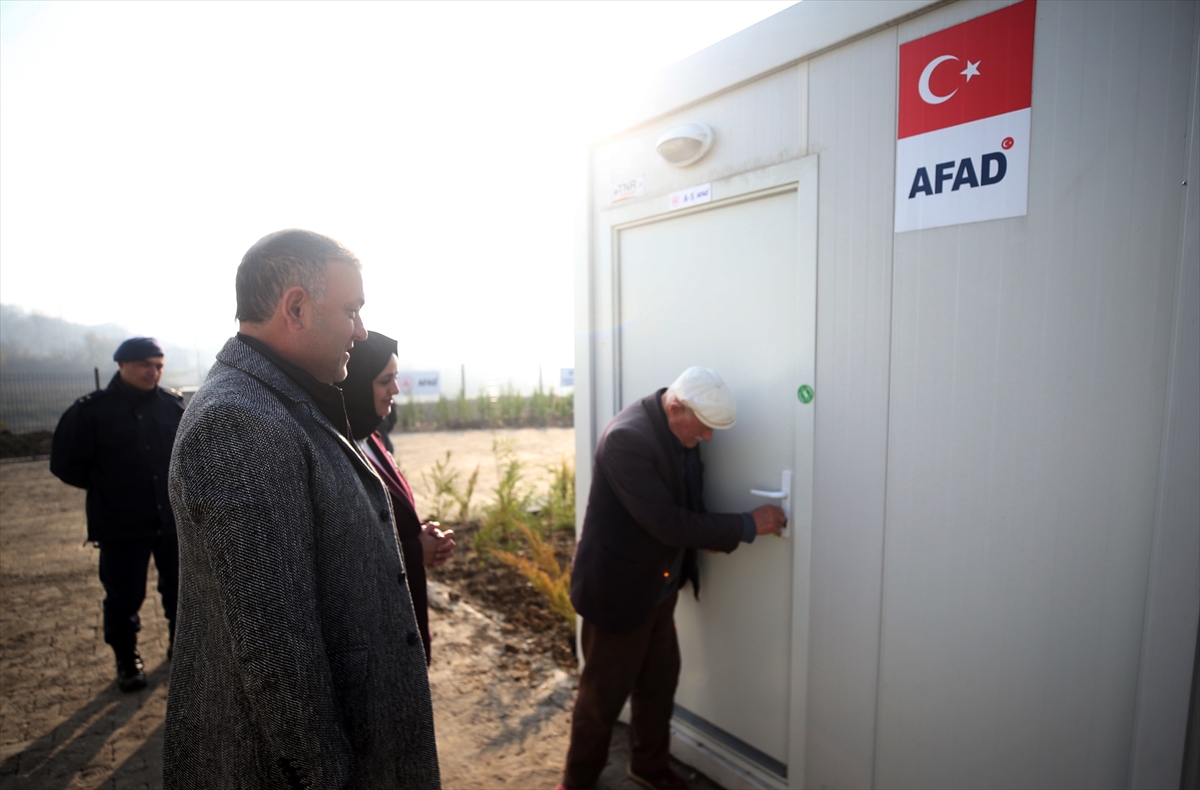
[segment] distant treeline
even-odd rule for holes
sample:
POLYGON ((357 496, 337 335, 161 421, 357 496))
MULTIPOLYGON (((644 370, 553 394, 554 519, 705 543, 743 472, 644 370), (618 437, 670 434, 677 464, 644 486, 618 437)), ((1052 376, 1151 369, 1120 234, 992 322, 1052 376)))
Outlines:
MULTIPOLYGON (((121 342, 133 334, 118 324, 87 326, 66 321, 59 318, 30 313, 11 305, 0 305, 0 372, 11 375, 51 375, 74 374, 99 369, 102 385, 106 385, 118 368, 111 358, 121 342)), ((176 386, 198 384, 213 362, 213 350, 199 350, 180 347, 164 342, 165 359, 164 382, 176 386)))
POLYGON ((119 343, 129 336, 123 328, 114 324, 87 326, 71 323, 58 318, 31 313, 11 305, 0 305, 0 365, 10 372, 21 373, 48 372, 65 366, 74 369, 106 368, 112 365, 111 356, 119 343))
MULTIPOLYGON (((106 387, 118 368, 112 357, 120 343, 133 334, 117 324, 86 326, 26 311, 11 305, 0 305, 0 429, 19 435, 52 430, 63 412, 78 398, 100 387, 106 387)), ((212 362, 208 355, 166 344, 163 385, 177 387, 197 384, 212 362)))
POLYGON ((455 430, 506 427, 573 427, 573 393, 558 395, 551 389, 548 393, 540 387, 528 396, 522 395, 510 384, 494 396, 482 391, 477 397, 467 397, 461 393, 452 399, 440 395, 436 401, 401 400, 397 402, 395 431, 422 431, 455 430))
MULTIPOLYGON (((97 368, 101 387, 105 387, 118 368, 111 358, 118 344, 131 334, 119 325, 85 326, 25 311, 10 305, 0 305, 0 429, 16 434, 52 430, 60 416, 73 401, 94 389, 97 368)), ((454 430, 505 427, 573 426, 573 394, 560 395, 539 386, 531 395, 521 395, 511 383, 500 391, 482 392, 476 397, 467 397, 462 393, 450 398, 442 396, 435 401, 397 400, 396 430, 411 431, 454 430)), ((163 386, 180 387, 200 384, 213 361, 213 354, 164 344, 165 356, 163 386)))

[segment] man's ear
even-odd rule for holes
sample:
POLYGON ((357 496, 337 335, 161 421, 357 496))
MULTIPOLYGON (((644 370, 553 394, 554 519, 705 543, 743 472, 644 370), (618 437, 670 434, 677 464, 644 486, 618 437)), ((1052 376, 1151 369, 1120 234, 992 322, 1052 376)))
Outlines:
POLYGON ((294 286, 284 293, 281 300, 281 307, 285 324, 288 329, 301 330, 307 325, 310 300, 308 293, 302 287, 294 286))

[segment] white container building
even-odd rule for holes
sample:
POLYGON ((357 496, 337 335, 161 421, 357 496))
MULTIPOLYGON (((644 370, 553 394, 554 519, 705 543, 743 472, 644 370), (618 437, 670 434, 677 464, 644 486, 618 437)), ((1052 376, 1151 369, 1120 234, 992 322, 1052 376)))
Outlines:
POLYGON ((577 259, 576 413, 579 513, 582 522, 597 437, 614 414, 695 364, 718 369, 738 399, 738 424, 705 446, 707 506, 712 511, 745 511, 765 502, 750 489, 781 489, 790 472, 790 535, 703 557, 701 601, 681 594, 677 617, 683 658, 673 749, 727 787, 1178 787, 1197 746, 1186 747, 1200 617, 1200 148, 1197 142, 1198 2, 1023 2, 1032 19, 1032 89, 1010 106, 1014 133, 987 127, 983 140, 933 115, 903 116, 906 89, 931 108, 994 83, 999 68, 1020 69, 1019 48, 992 42, 1011 0, 836 2, 806 0, 669 68, 651 85, 641 122, 589 148, 586 224, 577 259))

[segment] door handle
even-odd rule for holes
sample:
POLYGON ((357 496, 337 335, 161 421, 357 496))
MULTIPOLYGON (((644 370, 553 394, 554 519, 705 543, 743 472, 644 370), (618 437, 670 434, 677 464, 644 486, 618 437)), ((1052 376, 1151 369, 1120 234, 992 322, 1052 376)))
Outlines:
POLYGON ((791 522, 791 509, 792 470, 783 470, 781 474, 781 490, 775 491, 756 489, 749 490, 752 495, 769 499, 780 500, 780 505, 787 520, 787 525, 782 531, 782 536, 787 538, 790 534, 791 522))

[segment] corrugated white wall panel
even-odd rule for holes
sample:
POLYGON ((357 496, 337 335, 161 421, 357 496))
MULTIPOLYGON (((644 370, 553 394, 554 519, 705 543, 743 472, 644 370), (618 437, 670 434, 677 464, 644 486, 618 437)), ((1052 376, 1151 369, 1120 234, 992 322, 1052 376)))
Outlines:
POLYGON ((853 43, 809 62, 809 146, 819 157, 818 299, 814 501, 806 769, 808 787, 867 787, 872 781, 885 493, 892 260, 892 227, 896 98, 896 32, 894 28, 853 43))
MULTIPOLYGON (((1161 440, 1174 286, 1178 267, 1179 197, 1190 73, 1194 3, 1061 3, 1039 2, 1035 52, 1029 212, 1028 217, 896 235, 894 274, 893 341, 876 786, 1119 786, 1126 782, 1161 440)), ((900 26, 901 41, 961 21, 964 3, 900 26)))

